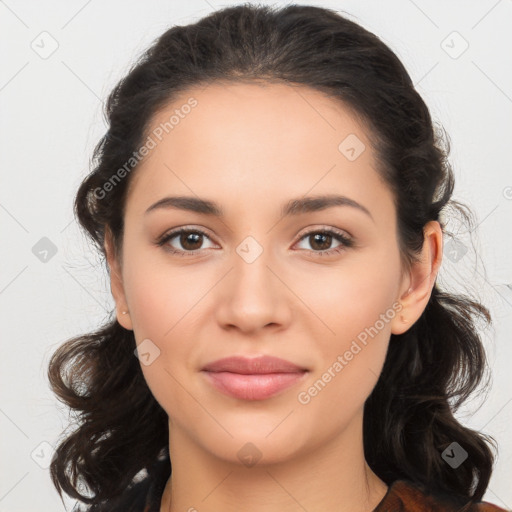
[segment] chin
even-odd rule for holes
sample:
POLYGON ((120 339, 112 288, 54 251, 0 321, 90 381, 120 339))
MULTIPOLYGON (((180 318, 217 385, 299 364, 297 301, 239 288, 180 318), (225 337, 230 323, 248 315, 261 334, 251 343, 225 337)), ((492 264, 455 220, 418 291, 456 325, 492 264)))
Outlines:
POLYGON ((256 463, 260 465, 281 463, 292 459, 309 444, 304 432, 304 427, 291 421, 292 413, 288 419, 283 420, 290 411, 288 411, 277 418, 273 416, 265 421, 257 419, 250 415, 245 416, 234 422, 220 421, 223 425, 234 437, 231 437, 223 431, 216 430, 216 434, 212 437, 212 431, 202 432, 203 446, 217 457, 229 463, 242 464, 251 467, 256 463))

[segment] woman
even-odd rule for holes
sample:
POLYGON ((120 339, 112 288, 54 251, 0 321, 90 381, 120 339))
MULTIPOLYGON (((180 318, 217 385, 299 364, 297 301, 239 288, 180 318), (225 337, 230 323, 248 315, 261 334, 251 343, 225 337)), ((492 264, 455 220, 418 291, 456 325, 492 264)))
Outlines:
POLYGON ((479 318, 490 319, 483 305, 440 289, 436 281, 442 258, 443 224, 439 216, 452 201, 453 177, 440 134, 434 131, 430 114, 399 59, 379 38, 331 10, 308 6, 290 6, 279 9, 243 5, 220 10, 191 25, 173 27, 162 35, 111 93, 107 107, 109 129, 95 149, 95 167, 79 188, 74 205, 78 219, 106 258, 116 307, 114 318, 95 332, 69 341, 54 354, 48 373, 56 395, 80 414, 80 427, 59 445, 50 470, 56 488, 89 505, 89 511, 283 511, 500 510, 481 501, 492 473, 491 439, 458 423, 452 412, 478 385, 486 368, 485 353, 475 325, 479 318))

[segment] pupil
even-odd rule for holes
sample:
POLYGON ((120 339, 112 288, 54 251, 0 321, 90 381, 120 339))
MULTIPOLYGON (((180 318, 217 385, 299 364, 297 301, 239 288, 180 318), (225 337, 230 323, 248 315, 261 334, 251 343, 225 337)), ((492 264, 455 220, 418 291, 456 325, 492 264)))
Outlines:
POLYGON ((184 233, 181 237, 180 243, 181 243, 183 247, 188 248, 192 250, 196 249, 198 247, 194 247, 194 243, 199 245, 200 247, 200 239, 203 235, 196 233, 184 233), (187 247, 191 242, 192 247, 187 247), (192 240, 190 243, 191 238, 192 240))
POLYGON ((318 249, 323 250, 325 250, 329 248, 330 243, 332 236, 330 235, 318 233, 314 235, 313 235, 315 242, 315 243, 320 239, 324 239, 324 243, 319 245, 323 245, 323 246, 318 249), (326 239, 327 241, 326 243, 325 241, 326 239))

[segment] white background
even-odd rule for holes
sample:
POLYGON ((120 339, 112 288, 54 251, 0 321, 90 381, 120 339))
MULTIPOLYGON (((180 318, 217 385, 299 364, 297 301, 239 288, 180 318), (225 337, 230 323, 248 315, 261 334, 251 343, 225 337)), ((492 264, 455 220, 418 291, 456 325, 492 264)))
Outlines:
MULTIPOLYGON (((1 335, 0 412, 0 512, 65 510, 43 466, 69 418, 49 389, 46 372, 50 354, 68 338, 92 330, 105 320, 113 303, 103 266, 73 220, 72 203, 77 187, 87 172, 93 147, 105 131, 101 106, 110 90, 152 40, 174 24, 186 24, 233 2, 218 3, 210 0, 124 2, 120 0, 28 1, 0 0, 1 63, 0 68, 0 130, 2 186, 0 190, 0 224, 2 232, 0 286, 1 335), (43 236, 50 239, 58 251, 44 264, 31 250, 43 236), (57 50, 45 60, 31 48, 44 45, 48 50, 55 39, 57 50)), ((444 125, 452 140, 451 158, 457 177, 455 197, 471 205, 480 224, 472 236, 482 260, 478 260, 460 232, 460 240, 470 250, 462 256, 446 253, 441 278, 456 285, 467 284, 492 311, 496 323, 485 334, 485 343, 493 371, 493 388, 457 414, 466 425, 494 436, 499 444, 499 458, 485 499, 507 508, 512 508, 512 446, 510 425, 512 418, 511 354, 512 302, 512 251, 510 223, 512 210, 511 136, 512 114, 512 0, 450 1, 335 1, 310 3, 339 10, 381 37, 400 56, 435 118, 444 125)))

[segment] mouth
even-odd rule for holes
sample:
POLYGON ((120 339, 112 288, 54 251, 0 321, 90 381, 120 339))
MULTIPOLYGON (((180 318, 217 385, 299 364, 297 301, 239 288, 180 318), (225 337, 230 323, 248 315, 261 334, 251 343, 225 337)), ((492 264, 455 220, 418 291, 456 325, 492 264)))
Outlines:
POLYGON ((212 386, 223 394, 244 400, 264 400, 280 393, 303 380, 309 370, 286 360, 269 356, 263 356, 256 358, 248 358, 235 356, 218 360, 204 366, 201 371, 212 386))

